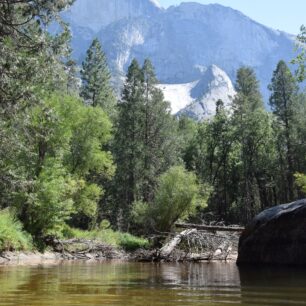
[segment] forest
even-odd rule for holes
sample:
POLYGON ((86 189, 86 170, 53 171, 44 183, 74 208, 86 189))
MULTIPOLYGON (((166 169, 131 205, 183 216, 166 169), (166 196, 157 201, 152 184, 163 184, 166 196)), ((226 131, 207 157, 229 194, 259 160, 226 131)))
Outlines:
POLYGON ((290 64, 280 60, 271 75, 269 103, 263 100, 255 71, 249 67, 242 67, 237 71, 235 87, 237 94, 228 110, 220 99, 216 105, 216 116, 207 121, 197 122, 185 116, 172 116, 170 106, 157 86, 158 82, 150 58, 139 64, 135 58, 130 64, 120 94, 114 90, 106 56, 99 41, 94 39, 80 68, 71 55, 69 24, 61 20, 60 13, 72 4, 73 0, 46 1, 0 0, 0 239, 0 250, 44 249, 46 237, 97 237, 106 242, 129 248, 148 245, 146 238, 150 233, 169 233, 177 221, 189 221, 193 223, 216 222, 245 225, 259 212, 269 207, 303 198, 306 190, 306 95, 304 88, 306 55, 302 46, 306 41, 306 28, 302 26, 295 57, 290 64), (62 30, 52 35, 48 29, 55 21, 62 30))

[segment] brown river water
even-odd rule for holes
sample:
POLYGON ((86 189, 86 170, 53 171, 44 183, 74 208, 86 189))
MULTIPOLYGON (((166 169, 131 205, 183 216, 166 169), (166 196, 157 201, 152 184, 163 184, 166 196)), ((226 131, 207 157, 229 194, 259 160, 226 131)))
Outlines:
POLYGON ((75 263, 50 266, 46 265, 33 267, 29 266, 0 267, 0 305, 128 305, 137 305, 141 306, 152 305, 252 305, 306 305, 306 270, 290 268, 239 268, 233 263, 169 264, 105 262, 103 263, 75 263))

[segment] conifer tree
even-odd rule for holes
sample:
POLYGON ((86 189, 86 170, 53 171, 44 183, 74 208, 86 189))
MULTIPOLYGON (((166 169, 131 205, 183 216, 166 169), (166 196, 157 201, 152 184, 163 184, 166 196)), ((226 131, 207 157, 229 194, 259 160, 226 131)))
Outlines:
POLYGON ((300 33, 297 37, 298 42, 296 45, 296 51, 298 52, 297 57, 293 59, 291 63, 297 65, 297 69, 295 73, 298 81, 303 82, 306 78, 306 50, 305 46, 306 40, 306 26, 303 24, 300 28, 300 33))
POLYGON ((236 111, 244 112, 253 111, 259 108, 263 108, 264 107, 262 98, 259 86, 259 82, 253 69, 249 67, 241 67, 237 72, 236 86, 237 95, 234 101, 233 106, 236 111))
POLYGON ((142 176, 141 169, 141 162, 143 159, 143 145, 142 140, 144 107, 143 109, 143 75, 140 67, 137 61, 134 59, 128 69, 126 80, 122 93, 122 100, 119 104, 118 122, 114 142, 114 154, 117 167, 115 182, 117 192, 117 201, 119 204, 118 212, 121 209, 126 217, 130 205, 139 197, 139 183, 138 183, 142 176))
POLYGON ((115 151, 114 153, 117 164, 117 169, 115 182, 118 197, 117 201, 121 206, 125 215, 127 216, 134 201, 148 201, 152 200, 158 176, 169 168, 173 164, 176 157, 175 140, 174 134, 176 130, 175 122, 169 111, 169 104, 165 102, 162 92, 154 86, 157 82, 153 67, 149 60, 146 60, 142 69, 136 60, 133 60, 128 70, 127 76, 122 95, 122 100, 119 104, 118 125, 114 141, 115 143, 115 151))
POLYGON ((116 101, 114 95, 113 89, 112 89, 110 84, 111 76, 107 63, 106 55, 103 51, 100 43, 98 39, 94 39, 91 45, 87 51, 86 57, 82 65, 81 76, 82 80, 81 95, 84 99, 85 103, 94 106, 100 106, 106 113, 112 117, 114 113, 116 101))
POLYGON ((164 97, 162 91, 156 87, 158 82, 155 73, 154 68, 150 60, 146 58, 142 70, 144 78, 144 108, 145 112, 144 135, 144 183, 143 200, 149 202, 153 200, 154 190, 156 183, 156 177, 165 171, 171 165, 176 158, 176 145, 174 144, 175 138, 173 131, 175 131, 175 122, 170 113, 170 104, 164 100, 164 97))
POLYGON ((238 158, 239 162, 236 169, 237 176, 236 180, 237 182, 236 189, 239 195, 236 199, 237 210, 241 215, 241 220, 248 221, 261 209, 261 201, 258 184, 259 174, 263 176, 267 175, 265 170, 260 169, 261 162, 266 151, 269 152, 268 144, 272 145, 269 139, 270 133, 270 121, 268 115, 265 110, 256 75, 253 69, 247 67, 243 67, 238 70, 236 85, 237 95, 233 102, 234 110, 234 114, 232 120, 233 127, 235 132, 235 137, 239 154, 238 158))
POLYGON ((79 93, 79 88, 77 76, 77 66, 75 61, 71 59, 69 59, 66 64, 67 85, 67 94, 77 96, 79 93))
POLYGON ((9 115, 19 107, 19 103, 33 104, 38 102, 37 95, 42 90, 51 90, 58 86, 54 83, 63 83, 59 79, 63 72, 63 67, 61 64, 61 59, 65 58, 67 54, 69 38, 69 30, 67 26, 60 18, 59 13, 68 6, 72 4, 74 0, 41 1, 16 0, 12 1, 0 1, 0 106, 3 110, 0 112, 9 115), (48 26, 51 22, 57 22, 61 27, 61 31, 55 35, 49 35, 48 26))
POLYGON ((295 79, 290 70, 284 61, 280 61, 277 66, 276 70, 274 71, 272 80, 269 88, 272 92, 270 98, 270 105, 274 113, 278 120, 277 133, 278 131, 278 141, 280 150, 280 154, 284 151, 284 160, 280 156, 282 164, 285 164, 285 175, 287 182, 287 199, 284 200, 290 201, 294 199, 294 174, 295 170, 294 141, 294 133, 296 116, 298 92, 298 87, 295 79))

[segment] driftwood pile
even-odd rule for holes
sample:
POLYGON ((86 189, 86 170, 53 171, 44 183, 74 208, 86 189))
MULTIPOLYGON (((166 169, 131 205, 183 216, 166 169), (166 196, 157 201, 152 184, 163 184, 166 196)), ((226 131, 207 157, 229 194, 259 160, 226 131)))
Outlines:
MULTIPOLYGON (((204 261, 221 260, 225 261, 230 260, 236 260, 238 252, 238 245, 240 233, 243 229, 239 227, 228 227, 230 228, 223 227, 213 228, 205 226, 202 226, 202 228, 206 227, 206 230, 199 230, 195 228, 189 228, 177 234, 164 245, 161 249, 152 251, 143 251, 137 254, 138 260, 149 261, 168 261, 172 262, 179 261, 204 261)), ((186 225, 179 227, 187 228, 190 226, 186 225)))
POLYGON ((142 261, 167 261, 171 262, 182 261, 187 261, 236 260, 238 252, 238 243, 240 234, 243 228, 237 227, 210 226, 190 224, 177 224, 177 228, 183 228, 184 230, 171 236, 167 241, 162 248, 151 250, 139 250, 129 254, 112 246, 93 240, 77 239, 61 240, 53 239, 51 245, 54 251, 61 254, 61 257, 66 260, 91 260, 114 259, 118 259, 142 261))
POLYGON ((89 260, 112 259, 123 259, 126 255, 122 250, 118 250, 110 245, 104 244, 98 241, 92 240, 80 239, 58 240, 56 239, 52 241, 52 246, 55 251, 61 254, 61 257, 66 260, 89 260))

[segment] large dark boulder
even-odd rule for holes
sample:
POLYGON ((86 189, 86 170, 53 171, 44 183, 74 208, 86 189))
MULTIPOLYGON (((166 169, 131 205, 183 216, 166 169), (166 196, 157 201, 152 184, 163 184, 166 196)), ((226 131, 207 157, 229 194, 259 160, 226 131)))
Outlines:
POLYGON ((257 215, 254 219, 246 228, 240 237, 237 264, 277 264, 300 265, 306 265, 306 199, 287 204, 281 205, 268 209, 257 215))

